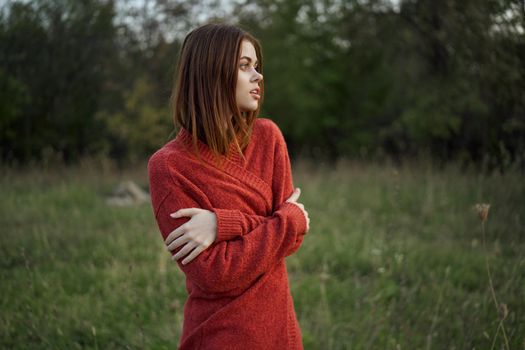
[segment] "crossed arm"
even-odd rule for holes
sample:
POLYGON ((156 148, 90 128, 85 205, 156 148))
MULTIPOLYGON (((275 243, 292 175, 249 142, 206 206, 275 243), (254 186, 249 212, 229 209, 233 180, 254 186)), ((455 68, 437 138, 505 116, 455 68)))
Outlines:
MULTIPOLYGON (((261 219, 247 220, 245 214, 239 214, 240 221, 248 222, 246 228, 251 230, 233 239, 213 242, 208 249, 204 249, 191 263, 183 264, 178 260, 178 265, 192 284, 209 294, 235 293, 236 290, 244 290, 262 275, 270 270, 284 258, 297 250, 307 229, 307 219, 299 205, 288 202, 284 202, 277 206, 271 216, 264 217, 255 228, 249 227, 261 219)), ((198 207, 198 202, 183 192, 177 190, 169 192, 158 208, 155 215, 164 240, 172 233, 189 222, 187 217, 173 218, 169 215, 182 209, 198 207)), ((195 222, 178 232, 195 231, 191 228, 195 222)), ((212 207, 204 206, 209 211, 217 210, 212 207)), ((182 247, 177 247, 172 252, 176 253, 182 247)), ((231 224, 236 221, 232 220, 227 224, 231 224)))
MULTIPOLYGON (((186 265, 214 243, 228 240, 245 235, 270 218, 257 215, 252 215, 243 213, 237 210, 215 209, 213 211, 197 208, 184 208, 170 214, 173 219, 188 217, 191 219, 185 223, 179 226, 168 235, 165 240, 168 251, 173 252, 180 248, 180 250, 173 255, 173 260, 178 260, 184 257, 181 264, 186 265)), ((300 189, 295 189, 290 197, 284 202, 292 203, 300 208, 306 220, 306 233, 309 229, 309 216, 302 203, 298 202, 300 194, 300 189)), ((299 235, 297 239, 296 246, 289 252, 291 254, 296 251, 303 239, 303 235, 299 235)))

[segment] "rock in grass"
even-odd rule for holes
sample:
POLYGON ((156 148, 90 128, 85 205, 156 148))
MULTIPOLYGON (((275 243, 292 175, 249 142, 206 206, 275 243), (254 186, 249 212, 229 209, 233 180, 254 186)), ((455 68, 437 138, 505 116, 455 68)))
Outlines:
POLYGON ((106 198, 106 204, 114 206, 128 206, 140 204, 145 202, 149 202, 150 198, 149 194, 132 181, 124 181, 119 184, 115 189, 112 195, 106 198))

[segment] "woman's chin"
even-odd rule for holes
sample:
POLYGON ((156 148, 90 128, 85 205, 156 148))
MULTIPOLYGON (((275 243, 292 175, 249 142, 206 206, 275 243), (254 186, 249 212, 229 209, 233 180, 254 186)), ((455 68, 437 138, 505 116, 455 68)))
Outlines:
POLYGON ((253 112, 257 110, 258 106, 256 105, 254 106, 245 106, 239 107, 240 111, 243 112, 253 112))

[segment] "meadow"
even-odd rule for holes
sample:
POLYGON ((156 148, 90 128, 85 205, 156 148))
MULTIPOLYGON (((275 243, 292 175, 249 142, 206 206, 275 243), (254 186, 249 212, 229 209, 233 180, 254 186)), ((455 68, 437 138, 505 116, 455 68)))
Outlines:
MULTIPOLYGON (((300 250, 287 259, 291 287, 306 349, 525 349, 525 180, 518 170, 483 172, 451 165, 439 168, 425 162, 400 166, 344 161, 332 165, 294 162, 294 184, 302 189, 301 199, 310 214, 311 228, 300 250), (489 203, 491 207, 484 228, 472 207, 477 203, 489 203), (487 265, 491 271, 492 289, 487 270, 487 265)), ((0 276, 1 280, 0 349, 174 349, 179 340, 185 294, 184 278, 164 248, 149 204, 125 207, 107 206, 105 198, 121 180, 132 180, 147 189, 146 164, 121 171, 106 161, 86 161, 74 167, 35 166, 24 170, 2 167, 0 171, 0 276)))

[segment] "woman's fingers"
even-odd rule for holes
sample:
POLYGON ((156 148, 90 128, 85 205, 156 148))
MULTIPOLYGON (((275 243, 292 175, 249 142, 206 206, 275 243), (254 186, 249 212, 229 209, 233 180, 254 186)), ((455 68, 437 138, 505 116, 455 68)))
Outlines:
POLYGON ((197 214, 203 210, 199 208, 183 208, 169 215, 173 218, 188 217, 192 217, 192 216, 197 214))
MULTIPOLYGON (((201 213, 203 210, 199 208, 183 208, 169 215, 173 218, 187 217, 191 217, 190 218, 197 214, 201 213)), ((181 225, 176 229, 169 234, 165 240, 165 244, 168 245, 174 240, 176 239, 180 236, 184 234, 187 228, 186 225, 181 225)))
POLYGON ((183 208, 169 215, 173 218, 190 217, 190 220, 180 226, 169 234, 165 240, 168 251, 173 252, 180 248, 180 250, 173 255, 173 260, 178 260, 184 257, 184 265, 191 261, 214 242, 216 237, 216 214, 208 210, 197 208, 183 208))
POLYGON ((187 234, 182 234, 176 239, 169 244, 168 244, 167 248, 170 252, 176 249, 186 243, 192 240, 189 238, 187 234))
POLYGON ((182 261, 182 264, 185 265, 190 262, 202 252, 207 248, 203 247, 205 246, 199 245, 182 261))
POLYGON ((298 200, 301 193, 301 192, 300 188, 295 188, 294 192, 292 194, 286 201, 292 203, 296 205, 300 208, 304 215, 306 220, 307 225, 306 232, 309 230, 310 220, 307 212, 303 204, 296 201, 298 200))
POLYGON ((187 243, 186 243, 183 248, 176 253, 172 258, 173 260, 177 260, 185 256, 197 246, 197 245, 195 242, 191 241, 187 243))
POLYGON ((309 215, 305 208, 303 204, 295 201, 293 201, 289 202, 295 205, 300 208, 303 213, 303 214, 305 217, 307 225, 306 226, 306 232, 308 232, 309 231, 310 221, 309 215))
POLYGON ((307 217, 307 227, 306 232, 308 232, 310 227, 310 219, 311 218, 307 217))
POLYGON ((287 202, 296 202, 298 200, 301 193, 301 192, 300 188, 295 188, 292 194, 286 201, 287 202))
POLYGON ((171 243, 176 239, 184 234, 186 230, 186 225, 183 224, 170 233, 165 240, 165 244, 168 245, 171 243))

